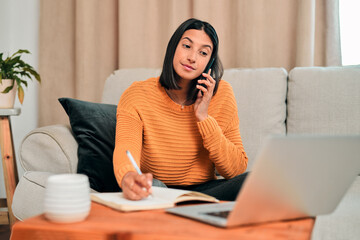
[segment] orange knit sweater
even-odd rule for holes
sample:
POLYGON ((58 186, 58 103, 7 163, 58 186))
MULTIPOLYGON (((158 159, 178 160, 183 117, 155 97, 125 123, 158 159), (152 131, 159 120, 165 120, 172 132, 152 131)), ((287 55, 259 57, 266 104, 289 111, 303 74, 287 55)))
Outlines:
POLYGON ((239 128, 239 122, 236 103, 232 88, 228 82, 220 81, 217 93, 211 100, 208 111, 209 118, 198 123, 195 117, 193 105, 182 107, 171 100, 159 82, 159 78, 151 78, 145 81, 133 83, 122 95, 117 108, 116 138, 113 159, 115 176, 120 186, 123 176, 129 171, 135 171, 126 154, 126 150, 130 150, 143 173, 150 172, 157 179, 162 181, 167 185, 190 185, 203 183, 210 180, 216 179, 215 172, 215 167, 221 175, 228 179, 242 173, 246 170, 248 160, 242 144, 239 128))

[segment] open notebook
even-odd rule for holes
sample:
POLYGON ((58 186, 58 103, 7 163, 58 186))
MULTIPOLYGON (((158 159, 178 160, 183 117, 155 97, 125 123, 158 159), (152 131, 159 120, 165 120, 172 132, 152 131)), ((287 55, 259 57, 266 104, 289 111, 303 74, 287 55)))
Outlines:
POLYGON ((215 198, 198 192, 183 190, 167 188, 155 187, 153 185, 152 190, 153 190, 152 195, 147 198, 141 200, 135 201, 129 200, 123 197, 123 193, 119 192, 103 193, 92 193, 91 196, 92 201, 105 205, 117 210, 124 211, 130 211, 145 210, 167 208, 175 206, 177 203, 181 203, 191 201, 213 202, 214 203, 219 201, 215 198))

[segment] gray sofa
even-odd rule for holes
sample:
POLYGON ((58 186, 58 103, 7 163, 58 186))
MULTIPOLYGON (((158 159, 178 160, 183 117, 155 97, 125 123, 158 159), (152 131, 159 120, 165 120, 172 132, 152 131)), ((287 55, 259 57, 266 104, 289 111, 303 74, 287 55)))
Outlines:
MULTIPOLYGON (((251 170, 254 158, 265 137, 270 134, 360 134, 360 65, 351 67, 322 67, 294 68, 288 73, 284 68, 226 69, 223 79, 231 83, 237 100, 240 122, 240 129, 244 146, 249 158, 249 170, 251 170)), ((66 173, 75 173, 77 168, 77 143, 69 126, 55 125, 35 129, 25 137, 20 147, 18 156, 25 173, 21 178, 14 195, 13 206, 13 211, 16 217, 21 220, 42 213, 42 200, 44 193, 44 187, 47 177, 53 174, 66 173)), ((358 177, 341 202, 336 211, 329 215, 317 217, 313 233, 313 239, 355 239, 360 238, 360 177, 358 177)), ((103 93, 102 103, 117 104, 122 93, 133 81, 146 79, 153 76, 159 76, 159 69, 123 69, 114 72, 106 81, 103 93)))

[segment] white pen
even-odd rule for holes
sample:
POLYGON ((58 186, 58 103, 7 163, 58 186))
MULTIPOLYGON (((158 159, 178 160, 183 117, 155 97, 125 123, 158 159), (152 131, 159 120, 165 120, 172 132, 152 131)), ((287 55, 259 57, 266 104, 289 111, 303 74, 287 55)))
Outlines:
POLYGON ((128 157, 135 169, 139 175, 142 175, 142 173, 138 166, 137 165, 134 159, 129 150, 126 150, 126 153, 128 157))
MULTIPOLYGON (((142 173, 140 169, 136 163, 132 155, 129 150, 126 150, 126 153, 129 159, 139 175, 142 175, 142 173)), ((145 190, 146 190, 146 188, 142 188, 145 190)), ((150 185, 151 187, 151 183, 149 183, 150 185)), ((151 197, 151 195, 148 196, 151 197)))

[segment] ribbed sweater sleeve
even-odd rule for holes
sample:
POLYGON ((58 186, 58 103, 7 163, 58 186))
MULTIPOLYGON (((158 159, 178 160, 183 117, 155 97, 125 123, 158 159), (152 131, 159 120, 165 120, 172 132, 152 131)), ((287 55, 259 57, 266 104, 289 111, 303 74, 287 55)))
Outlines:
POLYGON ((209 117, 203 121, 197 123, 203 140, 203 144, 209 153, 209 158, 214 164, 219 174, 228 179, 236 176, 246 171, 247 167, 248 159, 244 149, 240 135, 239 122, 236 100, 231 85, 225 81, 221 81, 217 94, 213 98, 209 107, 209 117))
POLYGON ((142 136, 142 125, 141 121, 133 116, 129 113, 124 111, 125 110, 119 109, 117 115, 117 122, 122 124, 117 124, 116 131, 116 140, 114 152, 114 156, 117 156, 114 159, 114 168, 115 176, 120 187, 121 187, 122 179, 125 174, 130 171, 136 171, 130 162, 131 161, 126 161, 127 159, 126 151, 129 150, 140 167, 140 163, 142 136))
POLYGON ((245 152, 243 148, 242 142, 239 133, 239 125, 237 120, 236 122, 237 116, 234 116, 232 122, 230 122, 229 126, 224 133, 213 117, 209 116, 205 121, 198 122, 199 130, 202 136, 203 140, 204 147, 209 151, 209 158, 214 164, 220 175, 221 175, 227 179, 234 177, 246 171, 247 165, 248 160, 245 152))
MULTIPOLYGON (((139 167, 140 165, 141 154, 142 144, 142 140, 143 124, 137 111, 136 110, 136 103, 133 99, 137 95, 136 91, 132 91, 131 89, 127 89, 123 94, 118 105, 116 117, 117 117, 116 129, 115 142, 115 146, 113 158, 115 176, 120 187, 121 187, 122 179, 127 172, 132 171, 136 171, 135 169, 127 157, 126 152, 128 150, 130 151, 139 167)), ((132 85, 132 89, 136 89, 137 82, 132 85)))

